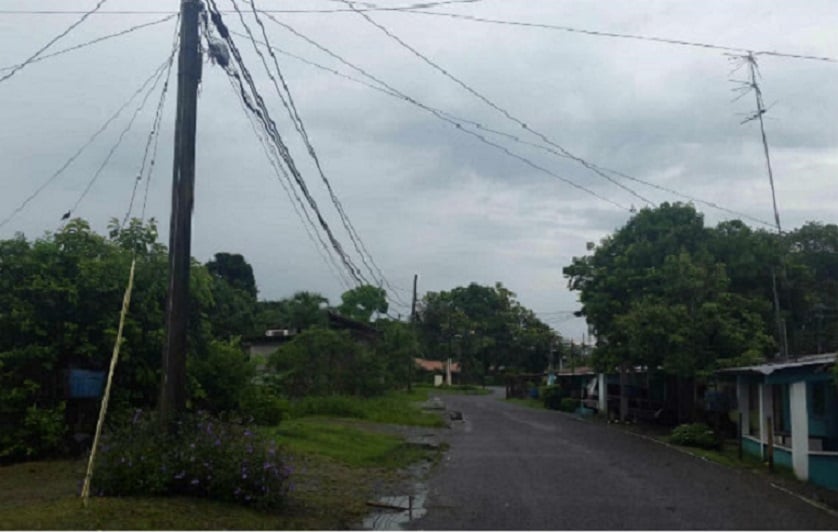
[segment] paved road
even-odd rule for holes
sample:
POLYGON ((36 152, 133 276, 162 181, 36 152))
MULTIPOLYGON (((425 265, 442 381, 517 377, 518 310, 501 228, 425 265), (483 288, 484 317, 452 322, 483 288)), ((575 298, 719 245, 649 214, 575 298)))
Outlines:
POLYGON ((446 437, 452 447, 428 480, 427 515, 409 524, 410 529, 833 529, 838 529, 838 518, 774 488, 756 475, 710 463, 602 424, 581 421, 557 412, 536 410, 510 404, 493 396, 444 396, 447 408, 464 412, 465 421, 446 437))

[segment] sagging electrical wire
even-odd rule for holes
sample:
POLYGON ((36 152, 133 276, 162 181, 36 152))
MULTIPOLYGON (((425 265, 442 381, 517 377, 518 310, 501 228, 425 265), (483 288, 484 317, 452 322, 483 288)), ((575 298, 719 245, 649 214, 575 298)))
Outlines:
MULTIPOLYGON (((566 157, 550 147, 524 140, 517 136, 490 128, 475 121, 452 114, 425 104, 405 94, 329 49, 293 28, 269 15, 266 16, 274 22, 368 79, 372 80, 375 84, 356 78, 293 53, 274 47, 275 51, 309 65, 403 101, 415 106, 450 124, 459 125, 458 129, 465 132, 465 123, 480 130, 504 137, 518 143, 534 147, 564 158, 566 157)), ((601 171, 622 179, 626 179, 654 189, 663 192, 766 226, 773 227, 771 223, 742 212, 726 207, 714 202, 700 198, 603 166, 590 163, 601 171)))
POLYGON ((64 37, 88 18, 92 14, 97 11, 108 0, 99 0, 95 6, 91 10, 86 12, 76 21, 69 26, 59 34, 48 42, 28 58, 19 64, 12 67, 8 73, 0 77, 0 83, 9 79, 21 70, 33 62, 42 54, 54 44, 64 37))
MULTIPOLYGON (((162 18, 149 22, 129 27, 118 32, 105 35, 82 43, 47 54, 41 55, 29 61, 29 65, 35 63, 71 52, 118 37, 126 35, 138 30, 153 26, 155 26, 175 18, 178 15, 173 13, 162 18)), ((11 66, 0 68, 0 72, 8 71, 22 65, 11 65, 11 66)))
POLYGON ((28 196, 5 218, 0 223, 0 228, 4 227, 8 223, 23 210, 48 187, 58 179, 82 154, 90 145, 94 143, 97 139, 131 104, 135 99, 147 89, 148 85, 157 78, 162 70, 168 62, 168 58, 164 63, 157 67, 149 77, 145 79, 142 83, 116 111, 106 119, 104 123, 82 144, 80 148, 69 157, 50 177, 28 196))
POLYGON ((359 284, 371 284, 365 277, 345 251, 321 213, 316 201, 312 196, 308 188, 279 132, 275 122, 271 117, 263 98, 256 87, 251 75, 219 12, 214 0, 209 0, 208 4, 209 17, 218 34, 227 44, 232 58, 241 73, 236 72, 229 64, 225 71, 236 79, 241 93, 245 95, 249 92, 252 96, 252 102, 245 96, 245 101, 250 112, 256 117, 283 161, 316 217, 320 226, 326 234, 331 245, 339 257, 352 278, 359 284))
POLYGON ((265 57, 262 53, 253 34, 235 0, 231 1, 245 30, 273 85, 296 130, 301 137, 323 183, 328 191, 330 198, 353 245, 365 268, 377 285, 385 285, 396 299, 400 298, 384 275, 367 248, 351 221, 325 172, 300 115, 286 80, 281 71, 278 60, 272 49, 266 29, 253 0, 249 1, 254 18, 261 30, 262 36, 273 61, 276 74, 275 78, 265 57))

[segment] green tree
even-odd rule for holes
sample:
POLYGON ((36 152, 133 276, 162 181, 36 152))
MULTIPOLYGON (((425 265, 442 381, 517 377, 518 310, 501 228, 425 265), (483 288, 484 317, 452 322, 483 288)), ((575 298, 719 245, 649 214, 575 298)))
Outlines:
POLYGON ((543 371, 549 363, 550 345, 558 336, 530 310, 522 306, 515 298, 515 294, 499 283, 494 286, 484 286, 472 283, 465 287, 457 287, 450 291, 430 292, 423 298, 419 311, 419 323, 420 335, 427 356, 440 359, 450 356, 460 360, 463 372, 467 379, 482 382, 485 376, 501 367, 531 371, 543 371))
MULTIPOLYGON (((705 375, 722 366, 757 360, 769 352, 773 344, 763 317, 770 312, 770 305, 761 292, 759 275, 764 275, 765 268, 756 268, 754 263, 770 255, 770 246, 740 224, 728 223, 713 231, 704 228, 702 216, 691 206, 665 203, 656 209, 643 209, 613 235, 605 239, 592 255, 575 259, 563 270, 571 289, 579 291, 582 311, 598 338, 595 364, 602 370, 622 369, 640 365, 652 370, 660 366, 668 373, 684 379, 705 375), (725 259, 735 273, 739 292, 732 288, 725 259), (744 252, 738 256, 733 251, 738 247, 744 252)), ((624 399, 620 414, 625 415, 627 404, 624 399)))
POLYGON ((369 322, 374 313, 382 314, 386 314, 388 310, 388 305, 386 297, 386 293, 384 289, 370 285, 362 285, 344 292, 341 296, 342 301, 338 308, 338 312, 347 317, 363 322, 369 322))
POLYGON ((250 295, 254 301, 257 295, 257 290, 254 276, 252 266, 246 261, 242 255, 222 252, 214 254, 214 260, 210 261, 206 264, 208 270, 210 274, 217 278, 225 280, 229 285, 250 295))

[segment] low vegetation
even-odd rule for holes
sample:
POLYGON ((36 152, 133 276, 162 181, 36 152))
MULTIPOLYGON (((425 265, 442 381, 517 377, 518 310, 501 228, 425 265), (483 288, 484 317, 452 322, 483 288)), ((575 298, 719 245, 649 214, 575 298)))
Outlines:
POLYGON ((719 447, 719 440, 715 433, 708 425, 701 423, 693 423, 691 424, 683 424, 678 426, 674 429, 669 437, 669 442, 678 445, 702 448, 705 449, 713 449, 719 447))
MULTIPOLYGON (((78 494, 86 463, 79 461, 47 461, 16 464, 0 468, 0 529, 335 529, 356 527, 368 510, 366 502, 402 480, 402 469, 415 461, 434 458, 435 451, 408 443, 399 428, 376 422, 389 419, 401 426, 435 427, 443 425, 440 415, 423 412, 416 402, 427 399, 427 391, 419 390, 410 394, 393 392, 383 397, 369 400, 353 397, 340 398, 344 406, 350 405, 349 416, 323 410, 312 416, 290 408, 287 419, 277 426, 256 428, 247 436, 243 426, 231 424, 208 426, 209 418, 197 418, 178 445, 167 447, 165 440, 153 441, 137 437, 132 441, 111 440, 97 470, 96 487, 109 494, 119 490, 128 496, 92 496, 89 508, 83 508, 78 494), (281 483, 268 490, 279 497, 257 497, 261 489, 252 489, 240 498, 229 499, 228 485, 254 488, 264 486, 263 473, 277 466, 281 483), (248 470, 248 479, 241 479, 241 457, 254 457, 262 449, 260 467, 270 461, 271 468, 261 471, 248 470), (212 481, 233 471, 236 477, 214 485, 222 491, 211 500, 194 498, 212 496, 212 481), (122 483, 137 486, 137 479, 145 479, 147 491, 130 492, 122 483), (142 460, 141 450, 148 447, 160 449, 142 460), (212 435, 222 436, 227 443, 216 447, 212 435), (207 464, 214 466, 213 478, 207 481, 207 464), (176 494, 164 497, 147 495, 166 492, 176 494), (222 447, 230 456, 220 456, 222 447), (165 475, 159 467, 167 463, 165 475), (365 411, 364 418, 353 415, 365 411)), ((144 413, 126 421, 125 434, 151 434, 155 433, 127 429, 154 421, 144 413)))

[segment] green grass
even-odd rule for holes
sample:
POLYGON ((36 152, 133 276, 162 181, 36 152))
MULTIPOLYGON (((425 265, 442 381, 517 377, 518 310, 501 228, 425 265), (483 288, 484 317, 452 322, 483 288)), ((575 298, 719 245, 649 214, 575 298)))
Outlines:
POLYGON ((433 427, 444 427, 445 423, 441 416, 437 413, 423 411, 418 403, 428 399, 428 390, 422 389, 414 389, 411 393, 403 392, 391 392, 379 397, 363 398, 348 396, 306 397, 292 402, 290 413, 292 420, 312 416, 322 416, 359 419, 379 423, 402 425, 433 427))
POLYGON ((417 446, 405 443, 403 439, 393 435, 370 432, 341 423, 336 423, 332 420, 320 418, 309 418, 285 422, 281 426, 270 431, 284 447, 288 448, 295 454, 304 454, 326 456, 343 464, 355 467, 379 467, 387 469, 398 469, 427 456, 427 452, 417 446))
POLYGON ((265 512, 215 501, 180 497, 92 497, 88 507, 84 509, 77 493, 87 464, 83 461, 42 461, 0 467, 0 529, 75 529, 84 530, 107 529, 168 529, 172 530, 227 529, 265 530, 288 529, 344 529, 356 527, 370 510, 366 504, 385 486, 393 485, 403 478, 400 469, 418 460, 438 458, 438 453, 405 442, 399 434, 405 429, 390 428, 379 423, 433 427, 445 426, 439 413, 423 412, 416 402, 428 399, 427 390, 416 390, 411 393, 395 393, 373 399, 347 398, 351 413, 360 413, 360 420, 351 418, 302 417, 285 421, 278 428, 264 429, 274 434, 287 453, 294 471, 291 478, 294 488, 285 507, 281 511, 265 512))

